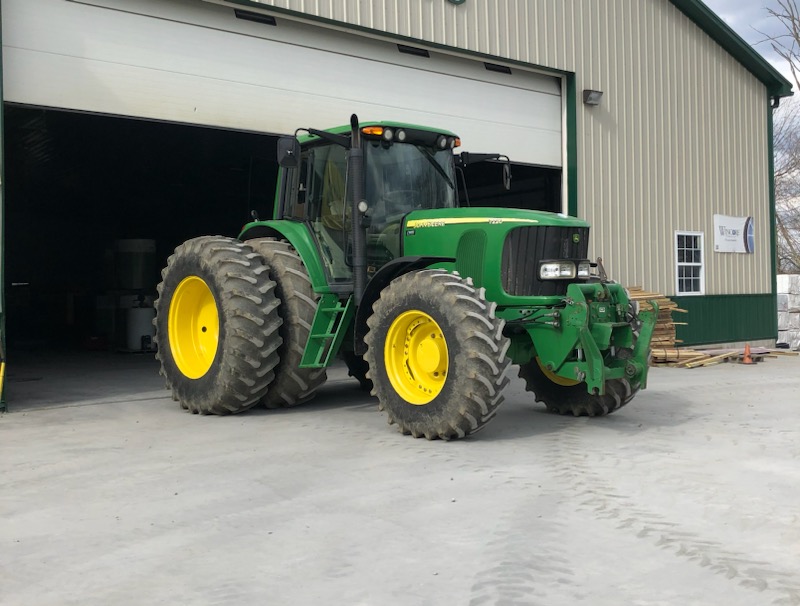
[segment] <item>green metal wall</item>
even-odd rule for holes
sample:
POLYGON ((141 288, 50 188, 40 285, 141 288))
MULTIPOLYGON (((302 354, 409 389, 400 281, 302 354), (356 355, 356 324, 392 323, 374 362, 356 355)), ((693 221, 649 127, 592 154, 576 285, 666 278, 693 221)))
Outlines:
POLYGON ((769 339, 777 339, 777 300, 774 294, 744 294, 742 295, 713 295, 694 297, 670 297, 682 309, 687 310, 688 314, 674 313, 672 318, 677 322, 687 322, 689 326, 677 326, 677 338, 683 342, 678 345, 683 346, 769 339))

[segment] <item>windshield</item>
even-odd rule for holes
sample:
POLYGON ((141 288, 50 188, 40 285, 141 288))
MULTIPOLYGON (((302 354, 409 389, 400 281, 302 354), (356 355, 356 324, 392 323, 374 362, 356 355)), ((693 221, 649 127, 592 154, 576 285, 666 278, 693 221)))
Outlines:
POLYGON ((372 222, 387 223, 398 221, 404 214, 417 209, 450 208, 455 206, 455 182, 452 155, 450 149, 440 150, 420 145, 396 143, 391 145, 370 141, 366 146, 366 197, 371 209, 372 222))
MULTIPOLYGON (((368 274, 372 275, 379 268, 401 254, 401 222, 404 215, 417 209, 451 208, 456 205, 456 199, 453 157, 451 151, 407 143, 388 144, 380 141, 365 141, 366 198, 369 208, 366 232, 367 242, 368 274)), ((316 238, 328 275, 332 282, 347 282, 352 280, 352 231, 351 210, 347 195, 347 150, 341 146, 323 143, 303 149, 300 168, 294 169, 284 216, 308 222, 316 238)))
POLYGON ((369 208, 369 220, 367 230, 367 241, 368 275, 372 275, 381 266, 402 254, 400 226, 404 215, 414 210, 424 209, 451 208, 456 205, 456 198, 453 157, 449 149, 441 150, 426 146, 407 143, 395 143, 391 145, 378 141, 370 141, 365 144, 366 184, 366 198, 369 208))

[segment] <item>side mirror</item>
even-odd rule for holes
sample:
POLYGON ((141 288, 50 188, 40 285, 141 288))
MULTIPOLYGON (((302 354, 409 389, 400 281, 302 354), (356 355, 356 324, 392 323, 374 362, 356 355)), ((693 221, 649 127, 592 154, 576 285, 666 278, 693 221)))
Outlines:
POLYGON ((503 185, 506 191, 510 191, 511 187, 511 169, 509 163, 504 163, 502 166, 502 171, 503 185))
POLYGON ((282 137, 278 139, 277 148, 277 159, 280 166, 286 168, 296 168, 300 165, 301 149, 299 141, 293 137, 282 137))

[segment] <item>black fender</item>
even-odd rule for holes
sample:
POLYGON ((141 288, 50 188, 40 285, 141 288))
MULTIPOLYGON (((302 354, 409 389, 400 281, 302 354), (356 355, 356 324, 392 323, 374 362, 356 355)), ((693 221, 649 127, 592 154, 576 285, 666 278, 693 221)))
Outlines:
POLYGON ((366 345, 364 341, 364 337, 368 331, 367 320, 372 313, 372 306, 378 299, 382 291, 391 281, 400 276, 410 272, 425 268, 437 263, 448 262, 455 262, 455 258, 431 256, 404 256, 392 260, 379 269, 367 284, 361 300, 357 308, 354 320, 354 352, 361 357, 366 353, 366 345))

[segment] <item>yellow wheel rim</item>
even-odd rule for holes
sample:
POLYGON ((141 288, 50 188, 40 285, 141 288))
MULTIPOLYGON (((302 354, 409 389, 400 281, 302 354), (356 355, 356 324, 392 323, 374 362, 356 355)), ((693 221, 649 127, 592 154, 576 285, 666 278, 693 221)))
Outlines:
POLYGON ((177 367, 189 379, 199 379, 210 369, 216 355, 219 339, 219 316, 214 296, 205 281, 196 276, 189 276, 178 284, 169 307, 168 324, 169 345, 177 367))
POLYGON ((388 377, 395 391, 406 401, 415 405, 425 405, 432 401, 441 391, 446 381, 449 364, 447 344, 441 329, 431 316, 421 311, 411 310, 401 314, 392 323, 387 334, 384 355, 388 377))
POLYGON ((542 363, 541 359, 537 355, 536 361, 544 375, 552 382, 561 386, 573 386, 578 385, 580 381, 568 379, 557 374, 550 370, 542 363))

